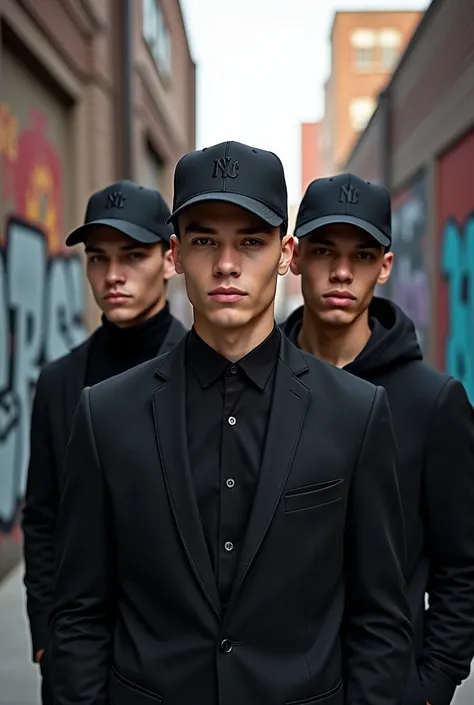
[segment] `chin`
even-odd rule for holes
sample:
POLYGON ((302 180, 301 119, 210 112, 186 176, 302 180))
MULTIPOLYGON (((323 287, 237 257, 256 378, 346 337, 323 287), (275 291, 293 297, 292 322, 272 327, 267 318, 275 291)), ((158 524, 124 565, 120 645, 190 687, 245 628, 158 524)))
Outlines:
POLYGON ((206 319, 214 326, 224 329, 232 329, 239 328, 247 324, 253 317, 247 312, 229 307, 217 311, 207 312, 206 319))
POLYGON ((336 326, 343 325, 349 325, 354 321, 356 317, 353 312, 338 309, 338 310, 325 311, 319 314, 319 318, 327 324, 336 326))
POLYGON ((120 326, 121 325, 130 325, 136 320, 137 316, 136 312, 129 309, 120 308, 116 308, 104 312, 107 318, 110 322, 120 326))

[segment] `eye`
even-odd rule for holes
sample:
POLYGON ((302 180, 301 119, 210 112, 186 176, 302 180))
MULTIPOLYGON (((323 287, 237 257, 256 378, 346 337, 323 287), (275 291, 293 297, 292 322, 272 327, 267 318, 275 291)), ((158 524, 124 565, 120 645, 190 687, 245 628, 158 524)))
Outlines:
POLYGON ((319 246, 319 247, 314 248, 314 253, 319 256, 326 256, 331 254, 331 251, 326 247, 319 246))
POLYGON ((200 237, 192 240, 192 244, 198 246, 203 247, 212 244, 212 240, 208 237, 200 237))
POLYGON ((243 242, 243 244, 247 246, 254 247, 262 246, 264 243, 264 241, 256 238, 246 238, 243 242))
POLYGON ((133 261, 138 261, 144 259, 145 256, 143 252, 130 252, 129 255, 129 259, 131 259, 133 261))
POLYGON ((370 260, 374 259, 374 255, 370 252, 366 251, 362 251, 358 253, 358 257, 361 259, 366 260, 370 260))
POLYGON ((88 262, 91 264, 95 264, 100 263, 105 261, 105 257, 101 255, 90 255, 88 258, 88 262))

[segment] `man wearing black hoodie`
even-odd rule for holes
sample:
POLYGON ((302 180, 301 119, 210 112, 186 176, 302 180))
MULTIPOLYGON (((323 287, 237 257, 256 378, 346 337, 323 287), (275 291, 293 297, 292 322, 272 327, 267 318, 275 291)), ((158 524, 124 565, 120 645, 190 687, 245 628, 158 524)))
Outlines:
POLYGON ((384 284, 389 278, 393 261, 391 247, 391 206, 388 191, 350 174, 343 174, 332 178, 318 179, 309 185, 298 212, 295 234, 299 241, 292 264, 293 274, 301 275, 304 304, 281 325, 288 337, 302 349, 353 374, 387 390, 399 449, 399 479, 406 522, 407 548, 406 576, 415 634, 412 670, 407 685, 404 705, 448 705, 452 700, 456 687, 468 676, 474 652, 474 414, 462 384, 448 375, 432 368, 424 362, 412 322, 399 307, 387 300, 373 296, 376 285, 384 284))

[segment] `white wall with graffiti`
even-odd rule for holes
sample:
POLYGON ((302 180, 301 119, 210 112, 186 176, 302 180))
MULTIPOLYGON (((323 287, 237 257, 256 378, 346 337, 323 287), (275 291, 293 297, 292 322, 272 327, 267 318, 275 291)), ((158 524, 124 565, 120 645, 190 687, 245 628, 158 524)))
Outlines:
POLYGON ((5 244, 0 255, 0 389, 0 530, 8 531, 15 519, 24 493, 28 458, 31 403, 35 383, 42 364, 64 354, 84 339, 86 333, 82 320, 84 301, 84 285, 82 264, 78 258, 49 257, 46 237, 41 230, 28 222, 11 217, 6 227, 5 244))
POLYGON ((1 175, 0 232, 0 574, 2 542, 7 541, 18 529, 26 482, 29 451, 30 418, 36 380, 43 364, 66 353, 86 337, 87 331, 84 322, 85 300, 85 285, 81 259, 63 248, 64 228, 65 178, 64 159, 54 115, 47 109, 21 105, 16 109, 13 103, 0 103, 0 171, 1 175))

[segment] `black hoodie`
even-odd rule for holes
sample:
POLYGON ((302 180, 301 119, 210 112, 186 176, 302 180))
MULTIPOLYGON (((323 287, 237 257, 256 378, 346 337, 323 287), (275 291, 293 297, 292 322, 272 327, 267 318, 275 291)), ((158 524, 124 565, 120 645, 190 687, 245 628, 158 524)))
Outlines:
MULTIPOLYGON (((387 300, 375 297, 369 309, 369 317, 372 333, 367 345, 345 370, 387 390, 399 452, 399 481, 406 522, 407 546, 406 576, 415 631, 414 662, 404 705, 449 705, 457 685, 468 676, 474 653, 474 412, 461 383, 448 375, 432 368, 424 362, 413 323, 398 306, 387 300), (430 608, 425 612, 425 592, 429 597, 430 608)), ((295 345, 302 325, 303 306, 282 323, 282 328, 295 345)))

